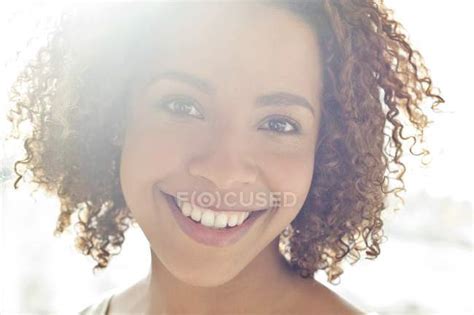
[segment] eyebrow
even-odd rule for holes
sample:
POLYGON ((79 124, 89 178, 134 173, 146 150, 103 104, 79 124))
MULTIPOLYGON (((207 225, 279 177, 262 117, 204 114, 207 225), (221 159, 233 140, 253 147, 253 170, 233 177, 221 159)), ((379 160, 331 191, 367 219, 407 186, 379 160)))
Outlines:
MULTIPOLYGON (((314 108, 308 100, 302 96, 287 92, 281 91, 271 93, 259 96, 256 100, 256 104, 260 106, 285 106, 296 105, 301 106, 311 111, 312 115, 315 116, 314 108)), ((158 74, 149 81, 148 85, 162 79, 172 79, 192 86, 200 91, 210 95, 215 94, 216 89, 210 82, 191 74, 179 71, 167 71, 158 74)))
POLYGON ((301 106, 311 111, 312 115, 315 116, 313 107, 307 99, 301 96, 286 92, 274 92, 274 93, 263 95, 258 97, 256 103, 261 106, 283 106, 296 105, 301 106))

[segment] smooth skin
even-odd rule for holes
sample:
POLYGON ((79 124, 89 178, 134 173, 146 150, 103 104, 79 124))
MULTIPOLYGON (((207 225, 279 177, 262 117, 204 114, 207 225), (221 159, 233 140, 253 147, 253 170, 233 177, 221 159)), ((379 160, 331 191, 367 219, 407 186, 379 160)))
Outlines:
POLYGON ((149 241, 152 259, 150 275, 113 297, 107 314, 360 314, 356 309, 324 286, 312 280, 304 280, 289 270, 278 250, 279 235, 299 212, 309 191, 312 177, 319 123, 322 74, 317 39, 311 29, 299 18, 286 10, 249 2, 220 4, 211 2, 167 15, 156 32, 156 55, 150 68, 156 79, 134 93, 130 101, 131 106, 124 139, 120 172, 122 189, 128 206, 149 241), (196 242, 181 231, 160 191, 172 194, 182 191, 257 192, 293 192, 297 198, 295 205, 265 212, 244 237, 234 244, 223 247, 206 246, 196 242), (298 102, 279 104, 273 100, 262 105, 261 98, 279 92, 296 95, 307 101, 307 107, 298 102), (177 95, 183 107, 170 107, 169 97, 177 95), (158 76, 170 72, 188 75, 158 76), (188 80, 191 75, 200 81, 188 80), (281 128, 275 131, 275 121, 281 128))

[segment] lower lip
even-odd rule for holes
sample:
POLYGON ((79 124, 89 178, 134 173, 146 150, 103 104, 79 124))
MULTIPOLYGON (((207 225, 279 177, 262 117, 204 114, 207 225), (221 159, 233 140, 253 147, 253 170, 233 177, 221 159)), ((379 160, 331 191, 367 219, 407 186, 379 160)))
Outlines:
POLYGON ((181 211, 177 206, 172 196, 162 192, 170 207, 174 217, 185 234, 186 234, 194 240, 199 243, 210 246, 221 247, 232 245, 241 239, 249 230, 256 221, 267 210, 263 210, 252 212, 246 220, 240 225, 231 228, 223 229, 212 229, 194 221, 188 217, 184 216, 181 211))

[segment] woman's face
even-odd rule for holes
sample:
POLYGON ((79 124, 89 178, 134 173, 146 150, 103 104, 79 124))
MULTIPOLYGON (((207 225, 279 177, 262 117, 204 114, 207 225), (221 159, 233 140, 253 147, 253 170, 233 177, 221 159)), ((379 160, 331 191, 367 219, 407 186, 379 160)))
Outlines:
POLYGON ((133 97, 123 147, 121 166, 121 185, 128 206, 149 241, 153 253, 174 276, 190 284, 202 286, 215 286, 229 281, 250 263, 298 214, 309 191, 313 172, 315 147, 319 125, 321 76, 317 41, 311 29, 290 12, 260 4, 202 4, 166 16, 156 31, 157 43, 153 61, 149 66, 154 78, 133 97), (180 226, 166 195, 190 197, 207 192, 222 196, 231 193, 233 197, 215 207, 221 210, 257 210, 271 206, 244 203, 257 194, 288 196, 277 209, 249 212, 261 214, 241 237, 222 240, 214 244, 203 243, 188 235, 180 226))

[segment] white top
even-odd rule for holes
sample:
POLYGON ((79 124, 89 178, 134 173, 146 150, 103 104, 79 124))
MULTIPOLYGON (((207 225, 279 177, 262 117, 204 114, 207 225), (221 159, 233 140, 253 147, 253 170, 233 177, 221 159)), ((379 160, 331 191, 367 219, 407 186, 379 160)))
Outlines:
POLYGON ((79 315, 106 315, 107 313, 110 301, 113 295, 114 294, 110 293, 106 297, 99 300, 99 301, 92 304, 87 307, 81 311, 80 310, 79 315))
MULTIPOLYGON (((110 301, 114 294, 110 293, 101 299, 97 302, 90 305, 86 308, 81 311, 80 311, 79 315, 107 315, 109 305, 110 301)), ((379 315, 378 313, 374 312, 364 312, 365 315, 379 315)))

